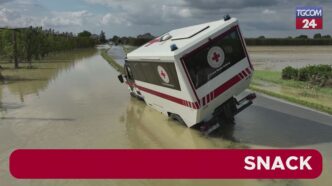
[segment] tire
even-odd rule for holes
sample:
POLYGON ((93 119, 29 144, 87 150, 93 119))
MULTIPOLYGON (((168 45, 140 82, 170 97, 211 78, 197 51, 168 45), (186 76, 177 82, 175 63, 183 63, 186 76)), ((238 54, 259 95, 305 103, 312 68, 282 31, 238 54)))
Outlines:
POLYGON ((186 126, 186 125, 182 118, 180 118, 182 117, 176 114, 170 113, 169 117, 173 120, 176 121, 177 121, 181 124, 186 126))
POLYGON ((232 98, 226 102, 224 106, 222 115, 220 116, 222 116, 222 120, 225 124, 229 124, 233 125, 235 124, 234 119, 235 121, 234 117, 236 112, 236 103, 234 98, 232 98))
POLYGON ((131 97, 136 98, 137 98, 136 94, 134 92, 130 92, 131 97))

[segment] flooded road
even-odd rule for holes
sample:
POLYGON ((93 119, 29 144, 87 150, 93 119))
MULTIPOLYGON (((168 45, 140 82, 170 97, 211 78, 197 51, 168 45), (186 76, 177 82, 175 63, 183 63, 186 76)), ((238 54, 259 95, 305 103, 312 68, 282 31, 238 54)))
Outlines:
POLYGON ((108 55, 113 57, 112 58, 116 61, 114 62, 117 62, 119 64, 124 65, 125 61, 126 54, 122 46, 119 46, 113 45, 111 50, 108 50, 108 55))
MULTIPOLYGON (((163 185, 302 185, 329 185, 332 181, 332 116, 313 111, 268 97, 259 95, 254 104, 236 117, 236 125, 232 127, 224 127, 219 133, 209 137, 202 136, 198 131, 186 128, 175 122, 171 121, 156 111, 146 106, 143 102, 133 99, 129 95, 126 87, 118 82, 117 77, 118 73, 99 55, 98 51, 90 51, 75 56, 69 54, 51 64, 46 65, 44 69, 32 69, 39 74, 44 74, 43 78, 13 82, 0 86, 1 111, 0 120, 0 185, 12 186, 20 185, 24 186, 55 185, 76 186, 89 185, 142 185, 146 186, 163 185), (12 178, 8 171, 8 158, 11 152, 18 148, 160 148, 313 148, 318 149, 324 156, 324 171, 320 178, 313 180, 19 180, 12 178), (58 64, 59 68, 49 67, 58 64)), ((10 70, 3 73, 10 74, 10 70)))
POLYGON ((319 64, 327 64, 332 65, 332 46, 248 46, 248 51, 256 69, 261 70, 275 70, 280 71, 287 66, 291 66, 295 68, 300 68, 308 65, 319 64))

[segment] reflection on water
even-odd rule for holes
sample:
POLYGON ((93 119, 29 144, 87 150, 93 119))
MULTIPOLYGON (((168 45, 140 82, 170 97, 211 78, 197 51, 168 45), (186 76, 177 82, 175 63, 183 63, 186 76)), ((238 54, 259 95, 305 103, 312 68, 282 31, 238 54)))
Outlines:
MULTIPOLYGON (((310 185, 314 183, 320 185, 326 185, 331 180, 329 174, 332 169, 325 165, 324 175, 317 180, 184 180, 28 180, 17 180, 11 177, 8 171, 8 159, 10 152, 18 148, 176 148, 277 148, 282 147, 301 148, 306 147, 319 149, 329 162, 331 155, 332 130, 328 120, 311 113, 304 114, 295 108, 291 108, 293 115, 274 101, 259 96, 254 105, 237 116, 235 126, 225 126, 213 136, 206 137, 196 130, 184 127, 146 106, 144 102, 133 99, 128 94, 127 87, 117 82, 118 73, 94 51, 87 52, 73 59, 74 54, 62 57, 63 63, 58 58, 56 63, 48 63, 46 69, 32 69, 28 77, 35 79, 13 82, 0 86, 0 91, 2 106, 6 111, 1 112, 0 123, 0 185, 12 186, 21 185, 130 185, 239 185, 310 185), (37 75, 40 79, 35 81, 37 75)), ((201 161, 209 157, 202 157, 201 161)))
POLYGON ((88 49, 86 50, 78 50, 70 53, 65 52, 50 56, 47 57, 33 64, 34 68, 32 69, 24 69, 24 68, 16 70, 14 69, 6 69, 2 70, 2 74, 6 77, 5 85, 0 85, 1 89, 7 88, 10 94, 15 94, 19 96, 21 102, 24 102, 24 95, 34 94, 38 96, 39 92, 47 88, 48 84, 56 79, 58 75, 64 71, 68 71, 72 68, 74 68, 76 63, 87 57, 94 55, 97 51, 93 49, 88 49))

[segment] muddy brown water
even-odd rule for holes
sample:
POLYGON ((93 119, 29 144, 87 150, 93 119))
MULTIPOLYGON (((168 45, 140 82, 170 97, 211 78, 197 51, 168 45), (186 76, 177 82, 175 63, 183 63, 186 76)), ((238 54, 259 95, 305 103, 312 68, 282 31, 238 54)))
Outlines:
MULTIPOLYGON (((34 69, 25 73, 39 74, 40 79, 23 80, 0 85, 0 104, 0 185, 8 186, 17 185, 34 185, 69 185, 166 185, 329 185, 332 181, 331 177, 332 159, 332 118, 328 116, 262 96, 259 96, 254 105, 236 117, 236 127, 225 128, 215 136, 205 137, 195 130, 186 128, 151 109, 142 102, 131 98, 128 93, 127 87, 119 83, 116 77, 118 73, 99 55, 98 51, 89 51, 73 55, 69 53, 63 59, 44 64, 45 69, 34 69), (8 159, 11 152, 18 148, 209 148, 317 148, 324 156, 324 172, 320 178, 313 180, 174 180, 19 180, 12 177, 8 170, 8 159)), ((3 74, 11 74, 10 70, 3 74)))

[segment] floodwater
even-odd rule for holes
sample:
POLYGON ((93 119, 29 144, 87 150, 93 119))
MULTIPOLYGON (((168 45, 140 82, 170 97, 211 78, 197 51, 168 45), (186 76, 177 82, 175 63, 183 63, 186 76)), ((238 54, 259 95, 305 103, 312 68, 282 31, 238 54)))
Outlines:
MULTIPOLYGON (((32 69, 24 71, 35 78, 9 82, 0 86, 0 107, 1 111, 0 120, 0 185, 10 186, 15 185, 29 186, 52 185, 78 186, 87 185, 140 185, 144 186, 165 185, 267 185, 271 186, 278 185, 329 185, 332 181, 332 120, 331 116, 282 102, 278 100, 259 95, 254 104, 236 117, 236 125, 232 127, 224 127, 215 135, 208 137, 201 135, 198 131, 190 129, 170 120, 141 102, 130 97, 126 86, 118 82, 117 77, 118 73, 99 55, 98 51, 91 51, 68 53, 59 59, 43 62, 43 69, 32 69), (12 177, 8 170, 8 159, 11 152, 18 148, 161 148, 215 148, 219 149, 228 148, 314 148, 319 150, 324 158, 324 171, 320 178, 313 180, 174 180, 18 180, 12 177)), ((2 74, 7 75, 16 74, 10 70, 4 70, 2 74)))
POLYGON ((249 46, 248 49, 249 54, 254 64, 256 69, 263 70, 275 70, 280 71, 287 66, 291 66, 297 68, 303 67, 308 65, 319 64, 327 64, 332 65, 332 46, 249 46))
POLYGON ((124 60, 126 56, 126 54, 122 46, 118 45, 119 46, 113 45, 112 48, 112 50, 108 50, 108 55, 112 56, 112 57, 117 63, 122 65, 123 67, 125 63, 125 60, 124 60))

